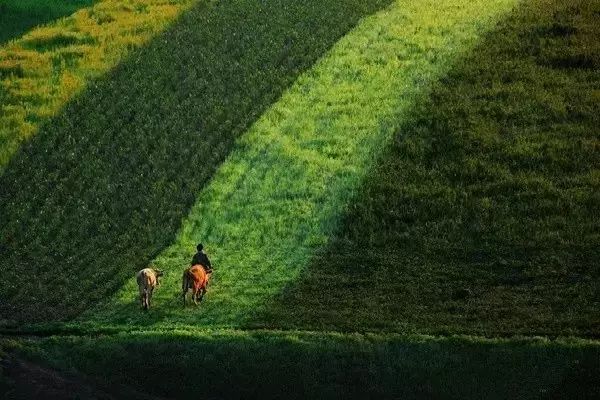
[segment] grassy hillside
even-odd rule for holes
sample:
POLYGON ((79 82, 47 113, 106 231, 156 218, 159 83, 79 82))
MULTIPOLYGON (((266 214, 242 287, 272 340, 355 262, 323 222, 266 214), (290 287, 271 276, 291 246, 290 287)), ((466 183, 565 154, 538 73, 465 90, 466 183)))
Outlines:
POLYGON ((0 0, 0 45, 21 35, 31 28, 71 14, 79 8, 86 7, 92 4, 95 0, 0 0))
MULTIPOLYGON (((76 323, 89 320, 94 329, 116 324, 130 330, 134 324, 171 326, 181 324, 240 327, 250 323, 267 327, 281 326, 277 318, 252 321, 262 309, 286 286, 301 278, 301 273, 312 257, 334 234, 341 218, 360 182, 403 120, 412 115, 415 102, 429 93, 430 86, 447 72, 452 61, 470 51, 482 33, 491 28, 515 3, 511 0, 466 2, 448 0, 444 1, 421 1, 410 5, 398 2, 364 21, 344 38, 269 109, 236 144, 234 150, 199 196, 174 243, 151 262, 167 272, 162 286, 155 296, 155 309, 147 315, 138 309, 136 282, 132 277, 117 295, 100 308, 91 310, 76 323), (216 267, 210 291, 200 309, 182 309, 180 297, 181 271, 188 264, 197 241, 204 241, 216 267)), ((297 320, 297 327, 312 321, 297 320)), ((355 324, 352 329, 365 329, 363 325, 355 324)), ((340 279, 352 278, 349 273, 340 279)))
POLYGON ((177 23, 142 50, 135 52, 103 79, 96 81, 51 121, 14 156, 0 179, 0 220, 7 222, 0 227, 0 267, 3 272, 0 290, 5 301, 0 304, 0 314, 5 323, 58 320, 71 317, 111 293, 173 240, 177 230, 201 189, 230 150, 235 139, 306 69, 360 19, 386 5, 384 1, 335 0, 292 3, 283 0, 241 1, 200 3, 182 16, 177 23), (31 273, 37 275, 35 281, 28 278, 31 273))
POLYGON ((332 329, 386 329, 439 333, 467 332, 488 335, 536 334, 541 335, 600 335, 600 246, 600 129, 600 46, 599 3, 583 1, 566 2, 539 0, 529 1, 486 36, 472 54, 455 64, 447 76, 433 86, 432 94, 405 115, 392 146, 367 176, 338 233, 324 252, 314 258, 300 280, 287 286, 257 323, 291 328, 332 329))
MULTIPOLYGON (((567 3, 554 0, 438 0, 400 1, 318 0, 200 1, 166 31, 79 95, 14 154, 0 180, 0 333, 11 327, 41 336, 0 340, 0 349, 53 368, 105 390, 122 387, 169 398, 291 398, 596 399, 600 394, 600 342, 573 337, 552 340, 531 335, 599 337, 598 315, 600 168, 599 144, 600 28, 596 22, 600 4, 583 0, 567 3), (179 280, 198 240, 204 242, 217 270, 201 307, 180 307, 179 280), (139 310, 134 272, 150 263, 167 271, 150 312, 139 310)), ((19 395, 0 370, 0 396, 19 395)))
MULTIPOLYGON (((112 68, 132 50, 145 43, 175 19, 177 15, 194 3, 194 0, 104 0, 91 7, 81 9, 72 15, 36 28, 7 44, 0 43, 0 174, 21 143, 36 133, 40 127, 59 111, 93 79, 102 75, 112 68)), ((2 0, 0 8, 0 32, 8 32, 16 25, 27 24, 29 20, 24 15, 34 15, 49 19, 61 13, 91 4, 92 0, 23 0, 2 0)))
POLYGON ((168 398, 317 398, 324 399, 365 397, 416 399, 426 398, 455 399, 558 399, 563 398, 594 399, 600 390, 600 380, 595 372, 600 370, 600 346, 592 343, 572 342, 480 340, 465 338, 437 339, 415 336, 344 335, 323 333, 293 332, 288 333, 223 331, 193 332, 178 331, 171 333, 151 332, 91 338, 55 338, 21 344, 18 351, 32 359, 49 360, 52 365, 66 371, 83 371, 96 381, 101 389, 125 384, 151 394, 168 398))

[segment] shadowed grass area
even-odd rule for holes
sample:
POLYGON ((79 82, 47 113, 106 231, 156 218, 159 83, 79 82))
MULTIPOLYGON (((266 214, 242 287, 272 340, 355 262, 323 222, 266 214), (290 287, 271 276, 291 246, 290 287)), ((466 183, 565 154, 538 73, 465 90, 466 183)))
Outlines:
POLYGON ((387 1, 333 0, 314 0, 301 2, 237 0, 200 3, 182 16, 176 24, 146 47, 134 53, 105 78, 91 84, 87 92, 74 100, 16 155, 0 178, 0 220, 5 221, 0 228, 0 267, 2 271, 0 314, 5 324, 70 318, 120 287, 123 282, 173 240, 176 232, 198 193, 230 150, 234 140, 307 68, 361 18, 381 8, 387 1))
MULTIPOLYGON (((238 327, 250 322, 263 306, 289 283, 297 279, 315 252, 326 245, 328 238, 334 234, 345 209, 369 167, 376 159, 402 121, 412 113, 416 99, 427 94, 431 84, 446 73, 452 61, 468 52, 482 33, 491 28, 515 3, 511 0, 465 2, 456 0, 434 1, 425 0, 407 4, 401 1, 368 18, 336 44, 329 53, 295 83, 238 141, 232 153, 199 196, 174 243, 154 259, 153 264, 166 271, 162 286, 155 294, 155 305, 150 313, 140 313, 135 279, 130 279, 119 293, 104 304, 85 313, 75 324, 88 323, 95 329, 117 324, 128 330, 136 324, 166 326, 191 324, 238 327), (201 307, 182 309, 180 294, 182 270, 189 262, 197 241, 203 241, 216 266, 210 289, 201 307)), ((278 326, 277 318, 260 321, 266 326, 278 326)))
POLYGON ((0 45, 23 34, 30 29, 34 27, 71 14, 78 9, 89 6, 96 0, 0 0, 0 45))
POLYGON ((506 399, 545 399, 564 398, 575 392, 578 399, 593 399, 600 392, 600 348, 597 343, 571 342, 485 340, 466 338, 437 339, 424 337, 415 337, 295 332, 282 333, 221 331, 195 332, 176 331, 128 334, 95 338, 55 338, 17 344, 17 352, 65 371, 79 371, 95 378, 101 385, 128 384, 150 394, 172 398, 351 398, 506 399))
POLYGON ((414 108, 402 123, 391 148, 368 176, 348 211, 343 225, 326 250, 313 259, 301 280, 288 286, 265 314, 255 318, 256 324, 289 328, 332 329, 376 329, 441 333, 473 333, 485 335, 600 335, 600 218, 600 100, 600 27, 597 23, 600 2, 535 0, 527 3, 507 19, 435 86, 431 96, 414 108))
POLYGON ((0 46, 0 175, 21 143, 37 133, 39 128, 62 109, 69 100, 82 91, 86 84, 110 70, 132 50, 141 46, 172 22, 183 11, 191 6, 197 0, 105 0, 97 2, 78 0, 31 0, 17 1, 9 0, 0 11, 0 31, 27 21, 19 12, 27 13, 35 10, 46 18, 53 17, 53 11, 79 8, 77 12, 43 26, 36 27, 19 38, 0 46), (3 19, 7 19, 11 22, 5 25, 3 19), (80 8, 94 3, 91 7, 80 8))

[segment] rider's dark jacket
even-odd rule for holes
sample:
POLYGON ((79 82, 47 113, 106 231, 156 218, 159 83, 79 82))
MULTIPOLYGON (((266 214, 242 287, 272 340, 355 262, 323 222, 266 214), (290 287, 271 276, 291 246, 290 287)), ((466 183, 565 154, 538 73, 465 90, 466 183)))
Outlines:
POLYGON ((198 264, 202 265, 205 269, 205 270, 210 271, 212 270, 212 266, 210 261, 207 255, 202 251, 200 251, 195 254, 192 259, 191 265, 198 265, 198 264))

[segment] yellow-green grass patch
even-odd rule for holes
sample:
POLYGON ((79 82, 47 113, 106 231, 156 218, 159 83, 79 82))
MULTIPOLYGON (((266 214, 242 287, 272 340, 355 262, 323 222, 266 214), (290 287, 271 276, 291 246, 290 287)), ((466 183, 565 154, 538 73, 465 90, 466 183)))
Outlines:
POLYGON ((141 46, 163 29, 195 0, 103 0, 90 7, 81 9, 71 15, 32 30, 21 37, 0 46, 0 174, 23 141, 35 134, 43 123, 58 112, 64 105, 85 87, 87 82, 106 73, 133 49, 141 46))
POLYGON ((95 0, 0 0, 0 45, 20 36, 33 27, 44 24, 59 18, 67 16, 81 8, 87 7, 93 4, 95 0))

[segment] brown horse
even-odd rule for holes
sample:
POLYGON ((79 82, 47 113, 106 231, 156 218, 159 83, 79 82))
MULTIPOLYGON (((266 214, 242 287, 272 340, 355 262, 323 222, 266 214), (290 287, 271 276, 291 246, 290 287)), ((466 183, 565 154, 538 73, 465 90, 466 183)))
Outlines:
POLYGON ((153 294, 154 289, 160 284, 159 277, 163 276, 163 271, 153 268, 146 268, 139 271, 136 276, 136 280, 138 285, 141 303, 143 309, 148 310, 150 306, 150 302, 153 294))
POLYGON ((183 304, 185 308, 186 302, 186 294, 190 288, 192 291, 192 301, 197 305, 202 299, 207 290, 207 287, 211 274, 206 272, 205 268, 201 265, 198 264, 186 269, 183 274, 182 290, 183 304))

